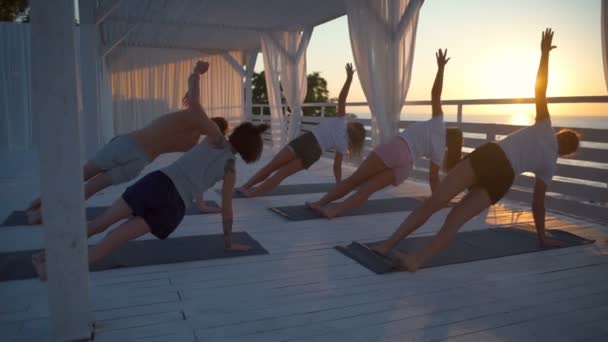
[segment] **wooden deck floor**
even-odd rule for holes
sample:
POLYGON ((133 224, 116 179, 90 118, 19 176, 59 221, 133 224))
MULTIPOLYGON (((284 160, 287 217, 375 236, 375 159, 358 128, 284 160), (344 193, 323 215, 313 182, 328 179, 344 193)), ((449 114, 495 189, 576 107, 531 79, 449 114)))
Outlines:
MULTIPOLYGON (((271 252, 267 255, 104 271, 91 273, 91 291, 97 324, 95 341, 407 341, 411 340, 490 341, 608 341, 608 230, 606 226, 554 214, 547 215, 547 228, 561 228, 598 241, 592 245, 528 254, 470 263, 425 269, 415 274, 399 273, 376 275, 335 251, 333 246, 356 240, 370 241, 386 237, 406 216, 407 212, 341 218, 333 221, 321 220, 288 222, 265 208, 274 205, 298 204, 320 195, 295 195, 235 200, 235 231, 247 231, 271 252)), ((0 282, 0 341, 45 341, 51 339, 45 285, 36 280, 0 282)), ((463 230, 483 229, 490 226, 533 224, 530 213, 517 205, 504 203, 491 208, 465 226, 463 230)), ((43 227, 0 228, 0 252, 43 247, 43 227)), ((36 181, 0 177, 4 191, 0 202, 2 214, 25 205, 23 201, 33 194, 36 181), (17 186, 28 191, 16 191, 17 186)), ((174 236, 221 233, 221 217, 216 215, 186 217, 174 236)), ((289 179, 288 183, 324 182, 332 179, 331 162, 323 159, 311 169, 289 179)), ((428 184, 409 181, 400 186, 377 193, 374 198, 428 194, 428 184)), ((122 186, 110 189, 92 198, 88 205, 109 205, 124 190, 122 186)), ((416 235, 427 235, 437 231, 448 211, 444 210, 432 218, 416 235)), ((239 184, 262 164, 251 166, 239 165, 239 184)), ((165 156, 151 167, 158 167, 171 161, 175 156, 165 156)), ((214 192, 208 192, 208 199, 219 199, 214 192)))

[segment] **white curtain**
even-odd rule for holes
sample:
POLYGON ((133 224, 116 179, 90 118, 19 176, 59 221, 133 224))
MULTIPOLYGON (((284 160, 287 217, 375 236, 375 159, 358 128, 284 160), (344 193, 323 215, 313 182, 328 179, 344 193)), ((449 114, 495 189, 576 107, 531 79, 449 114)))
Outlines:
POLYGON ((605 80, 608 90, 608 0, 602 0, 601 7, 601 35, 602 43, 603 63, 605 80))
POLYGON ((279 73, 281 54, 277 45, 273 43, 272 38, 266 34, 261 37, 261 43, 265 74, 265 78, 267 89, 267 94, 271 115, 271 127, 272 146, 276 149, 281 147, 286 143, 285 129, 285 125, 283 113, 283 108, 281 100, 281 94, 279 80, 279 73))
POLYGON ((302 105, 305 99, 307 90, 306 67, 306 51, 312 32, 312 27, 304 31, 267 33, 263 35, 261 41, 269 103, 271 111, 271 124, 274 147, 281 146, 299 134, 302 115, 302 105), (285 120, 281 103, 281 86, 286 102, 290 109, 289 129, 285 132, 285 120))
MULTIPOLYGON (((197 60, 203 59, 209 61, 210 65, 209 71, 201 77, 201 101, 210 116, 223 116, 233 127, 242 119, 243 97, 242 79, 220 55, 212 56, 205 56, 197 52, 150 48, 119 47, 116 51, 112 51, 108 60, 109 76, 112 92, 115 134, 126 133, 142 127, 163 114, 182 109, 181 99, 187 90, 187 80, 197 60)), ((242 60, 241 52, 233 52, 233 56, 237 60, 242 60)))
POLYGON ((31 55, 30 30, 29 25, 20 23, 0 22, 0 148, 14 149, 19 148, 32 148, 33 142, 31 104, 30 100, 31 88, 31 55))
POLYGON ((375 146, 386 141, 398 133, 398 123, 400 119, 400 113, 410 85, 416 33, 419 11, 423 0, 380 0, 376 1, 358 0, 349 0, 347 4, 347 10, 349 30, 355 65, 365 95, 369 104, 372 116, 372 141, 375 146))
POLYGON ((310 38, 310 34, 295 32, 284 32, 280 41, 289 55, 281 59, 282 64, 280 72, 281 83, 283 88, 283 93, 287 103, 291 110, 291 114, 289 120, 289 127, 287 135, 287 141, 295 138, 300 132, 300 128, 302 116, 302 105, 305 99, 307 91, 306 56, 305 52, 310 38))

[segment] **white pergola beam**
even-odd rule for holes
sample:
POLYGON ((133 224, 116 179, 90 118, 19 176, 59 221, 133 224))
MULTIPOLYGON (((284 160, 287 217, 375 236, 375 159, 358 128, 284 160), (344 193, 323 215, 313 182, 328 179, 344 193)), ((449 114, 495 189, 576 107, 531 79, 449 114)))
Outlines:
POLYGON ((246 73, 241 64, 237 61, 234 58, 229 52, 224 52, 222 55, 223 59, 232 67, 234 71, 238 73, 241 77, 245 77, 246 73))
POLYGON ((89 293, 88 256, 85 221, 77 97, 77 66, 74 36, 74 0, 31 0, 32 110, 39 137, 40 178, 48 276, 48 298, 51 324, 55 341, 90 339, 92 331, 92 317, 89 293))
POLYGON ((128 37, 131 32, 137 28, 140 24, 141 23, 134 23, 131 27, 124 32, 116 41, 110 44, 104 45, 103 48, 102 56, 105 58, 109 53, 123 42, 128 37))
POLYGON ((306 52, 309 41, 313 31, 313 27, 309 27, 304 30, 304 31, 300 41, 299 45, 294 61, 294 63, 298 63, 298 62, 302 57, 305 52, 306 52))
POLYGON ((103 23, 109 16, 112 12, 118 8, 123 0, 110 0, 106 6, 105 4, 103 8, 100 8, 102 7, 97 8, 95 15, 95 21, 96 25, 99 25, 103 23))

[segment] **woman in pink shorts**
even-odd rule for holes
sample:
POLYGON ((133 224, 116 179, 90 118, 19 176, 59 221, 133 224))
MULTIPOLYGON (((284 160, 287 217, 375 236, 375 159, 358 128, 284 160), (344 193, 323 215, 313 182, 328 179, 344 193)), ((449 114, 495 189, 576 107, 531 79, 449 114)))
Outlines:
POLYGON ((392 184, 396 186, 400 184, 409 176, 415 160, 420 157, 430 158, 430 174, 429 181, 432 192, 438 187, 440 164, 448 170, 460 160, 462 145, 462 132, 455 128, 445 128, 440 98, 441 96, 445 64, 450 60, 446 56, 447 51, 438 50, 436 54, 438 69, 432 91, 432 117, 429 121, 418 122, 410 125, 402 132, 386 143, 377 147, 366 159, 352 175, 336 185, 333 189, 318 201, 306 204, 312 209, 318 211, 327 218, 333 218, 344 212, 360 206, 368 199, 371 194, 392 184), (358 186, 357 192, 343 202, 330 206, 331 202, 343 197, 358 186), (444 157, 447 147, 447 156, 444 164, 444 157))

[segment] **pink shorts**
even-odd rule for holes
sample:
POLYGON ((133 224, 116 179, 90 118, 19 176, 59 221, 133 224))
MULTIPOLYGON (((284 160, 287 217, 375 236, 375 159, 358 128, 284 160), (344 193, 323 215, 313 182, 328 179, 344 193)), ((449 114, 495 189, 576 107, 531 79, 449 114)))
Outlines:
POLYGON ((409 175, 413 166, 413 162, 408 144, 404 139, 398 136, 395 136, 388 142, 377 147, 373 151, 384 163, 389 168, 393 170, 395 181, 393 185, 397 186, 403 182, 409 175))

